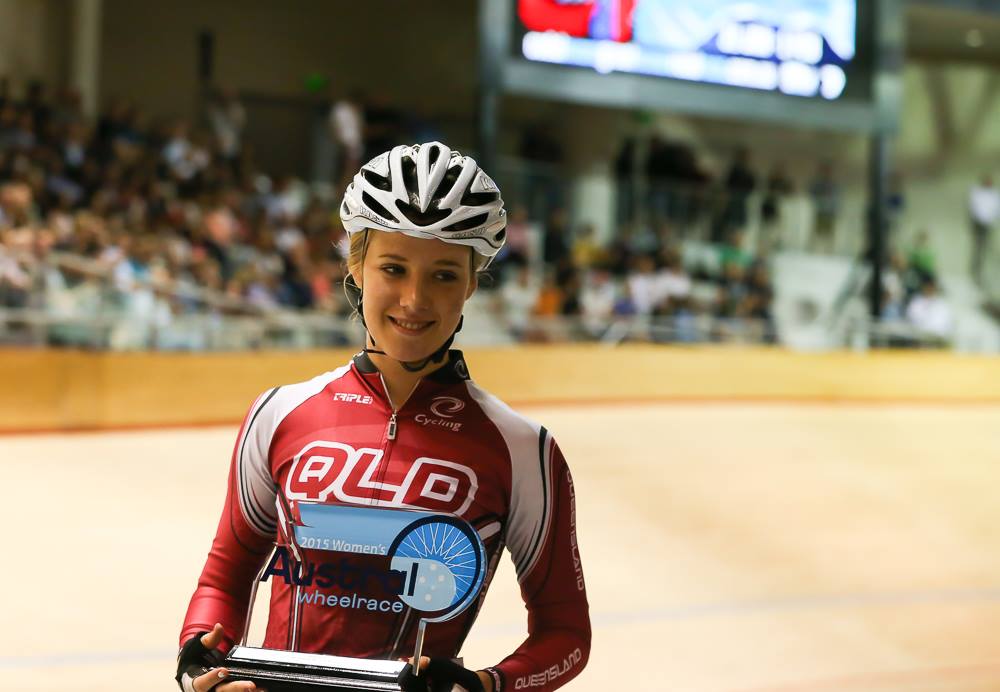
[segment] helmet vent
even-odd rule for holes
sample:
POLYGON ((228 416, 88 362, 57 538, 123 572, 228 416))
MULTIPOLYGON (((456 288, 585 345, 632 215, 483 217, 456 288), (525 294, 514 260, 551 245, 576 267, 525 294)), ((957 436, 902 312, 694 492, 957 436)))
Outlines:
POLYGON ((446 172, 436 190, 434 194, 434 199, 438 200, 442 199, 449 194, 462 172, 462 168, 460 165, 450 166, 446 172))
POLYGON ((391 181, 389 177, 379 175, 373 171, 366 169, 362 169, 362 174, 367 182, 377 189, 384 191, 391 191, 391 181))
POLYGON ((363 192, 362 197, 363 204, 377 214, 398 224, 398 219, 392 214, 380 203, 374 198, 366 192, 363 192))
POLYGON ((488 213, 482 213, 461 221, 459 221, 442 230, 450 232, 455 232, 468 230, 484 224, 488 218, 488 213))
POLYGON ((401 159, 401 165, 404 188, 409 195, 415 195, 418 189, 418 182, 416 168, 416 164, 411 157, 405 157, 401 159))
POLYGON ((493 202, 499 199, 499 193, 495 192, 472 192, 468 189, 464 194, 461 200, 461 204, 468 206, 482 206, 493 202))
POLYGON ((432 208, 423 213, 416 205, 404 202, 401 200, 396 200, 396 206, 403 215, 412 223, 418 226, 429 226, 438 223, 448 217, 452 213, 448 210, 443 210, 432 208))

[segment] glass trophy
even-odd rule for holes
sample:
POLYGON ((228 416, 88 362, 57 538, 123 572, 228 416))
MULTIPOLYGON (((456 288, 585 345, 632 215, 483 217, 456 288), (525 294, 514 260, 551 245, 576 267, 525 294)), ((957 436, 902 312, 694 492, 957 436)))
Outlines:
MULTIPOLYGON (((294 627, 290 651, 248 646, 249 628, 258 585, 265 579, 277 551, 285 551, 284 556, 300 576, 309 568, 309 556, 334 553, 361 554, 383 560, 385 569, 403 577, 396 599, 403 604, 386 616, 393 616, 405 606, 419 613, 414 659, 419 661, 427 625, 453 619, 478 598, 487 568, 485 549, 478 533, 467 522, 453 515, 383 507, 336 505, 299 501, 290 506, 280 493, 277 506, 279 539, 268 562, 254 581, 243 635, 239 645, 233 647, 223 664, 230 671, 229 680, 251 680, 269 692, 329 692, 367 690, 400 691, 397 679, 405 664, 400 661, 360 659, 299 651, 298 627, 294 627)), ((301 586, 293 585, 291 622, 298 622, 302 612, 301 586)))

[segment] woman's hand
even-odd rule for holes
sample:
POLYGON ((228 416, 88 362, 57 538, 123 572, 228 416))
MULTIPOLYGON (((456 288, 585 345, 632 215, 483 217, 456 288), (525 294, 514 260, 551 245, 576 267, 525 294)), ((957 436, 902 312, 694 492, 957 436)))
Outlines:
POLYGON ((409 658, 408 663, 399 676, 400 687, 406 692, 434 692, 445 691, 450 692, 456 684, 469 692, 493 692, 493 680, 486 672, 468 670, 446 658, 429 658, 423 655, 420 659, 419 676, 413 673, 413 658, 409 658))
MULTIPOLYGON (((186 692, 190 690, 194 692, 267 692, 250 681, 225 682, 229 672, 225 667, 213 667, 203 674, 193 677, 187 677, 182 683, 182 688, 186 692)), ((212 631, 201 636, 200 643, 203 648, 210 652, 215 650, 223 640, 223 629, 221 624, 216 623, 212 631)))

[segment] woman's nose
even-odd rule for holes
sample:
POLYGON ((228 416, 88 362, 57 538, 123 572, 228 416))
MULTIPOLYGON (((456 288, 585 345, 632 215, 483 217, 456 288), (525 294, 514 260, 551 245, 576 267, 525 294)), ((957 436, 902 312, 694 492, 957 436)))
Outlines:
POLYGON ((400 298, 400 302, 403 307, 415 310, 427 307, 428 298, 428 287, 425 281, 419 277, 411 276, 403 287, 400 298))

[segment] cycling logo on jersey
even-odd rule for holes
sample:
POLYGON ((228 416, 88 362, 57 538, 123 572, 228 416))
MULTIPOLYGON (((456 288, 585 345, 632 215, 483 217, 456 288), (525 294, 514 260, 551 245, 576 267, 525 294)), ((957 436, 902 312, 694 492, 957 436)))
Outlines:
POLYGON ((461 400, 454 397, 444 396, 434 397, 429 409, 437 418, 422 413, 415 416, 415 422, 423 426, 434 426, 457 432, 461 430, 463 423, 450 419, 465 407, 465 403, 461 400))
POLYGON ((372 396, 353 393, 338 392, 334 394, 334 401, 340 401, 350 403, 356 403, 366 405, 370 405, 373 401, 372 396))
POLYGON ((405 508, 416 508, 462 516, 471 504, 478 488, 478 477, 470 467, 451 461, 422 456, 411 463, 400 481, 376 480, 383 455, 382 449, 361 448, 357 449, 344 443, 329 441, 315 441, 306 445, 294 458, 285 482, 286 497, 291 500, 322 501, 333 499, 346 503, 405 508))
POLYGON ((461 400, 457 398, 448 396, 438 396, 433 399, 430 408, 431 412, 440 417, 447 418, 451 418, 456 413, 460 411, 465 407, 465 403, 461 400))

